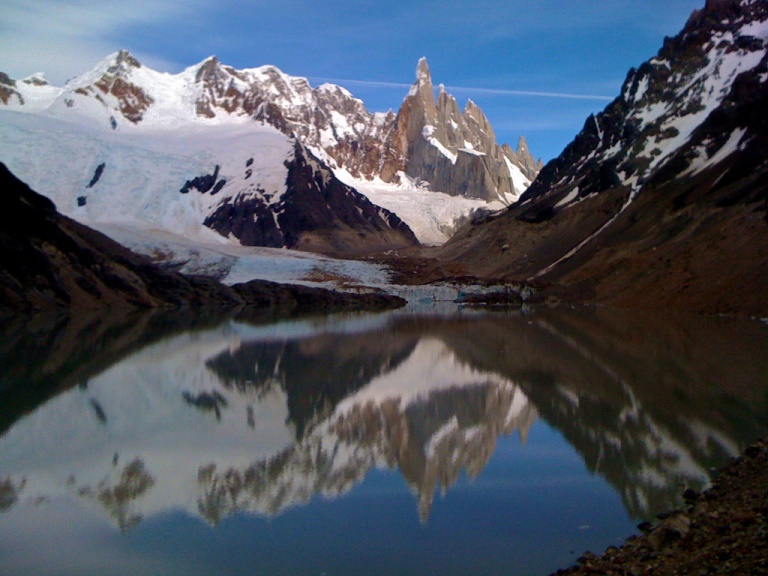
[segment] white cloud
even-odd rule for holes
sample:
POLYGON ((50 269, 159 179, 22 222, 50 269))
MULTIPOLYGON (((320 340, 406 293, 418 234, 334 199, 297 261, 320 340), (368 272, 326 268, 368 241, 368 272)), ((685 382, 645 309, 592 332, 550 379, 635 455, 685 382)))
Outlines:
MULTIPOLYGON (((75 0, 64 2, 53 0, 4 0, 0 13, 0 69, 17 78, 42 70, 54 84, 62 84, 65 80, 90 68, 108 54, 125 47, 117 39, 123 29, 181 18, 204 4, 201 0, 128 0, 114 1, 94 0, 75 0)), ((147 63, 155 66, 159 64, 174 65, 149 56, 147 63)))

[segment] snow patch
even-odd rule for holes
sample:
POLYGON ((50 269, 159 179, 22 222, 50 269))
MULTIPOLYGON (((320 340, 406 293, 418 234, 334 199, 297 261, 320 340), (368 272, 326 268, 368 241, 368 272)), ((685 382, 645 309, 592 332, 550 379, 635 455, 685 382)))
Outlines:
POLYGON ((456 163, 458 156, 446 148, 434 135, 436 128, 431 125, 425 125, 422 131, 422 136, 431 144, 440 151, 441 154, 450 160, 452 164, 456 163))
POLYGON ((731 134, 727 142, 722 146, 710 157, 708 157, 705 149, 701 148, 697 149, 697 156, 692 162, 688 169, 681 173, 681 176, 696 175, 711 166, 717 165, 739 149, 743 139, 747 132, 746 128, 737 128, 731 134))
POLYGON ((571 203, 578 197, 579 192, 579 188, 580 187, 576 186, 562 199, 559 202, 555 204, 555 208, 563 207, 571 203))

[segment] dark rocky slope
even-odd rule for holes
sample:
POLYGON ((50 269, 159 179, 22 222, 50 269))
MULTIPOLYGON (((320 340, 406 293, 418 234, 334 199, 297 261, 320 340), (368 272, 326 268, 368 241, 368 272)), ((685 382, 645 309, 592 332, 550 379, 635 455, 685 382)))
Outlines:
POLYGON ((0 188, 5 203, 0 215, 0 313, 8 313, 60 308, 79 309, 105 307, 160 307, 209 306, 224 308, 256 307, 295 311, 309 310, 326 311, 349 308, 383 308, 400 305, 400 299, 375 294, 359 295, 343 294, 326 290, 256 281, 229 287, 208 278, 187 276, 163 270, 99 233, 59 214, 51 201, 33 191, 0 164, 0 188))
POLYGON ((437 253, 442 258, 464 263, 470 272, 479 276, 526 280, 559 287, 555 290, 572 298, 620 306, 764 315, 768 310, 768 123, 764 112, 768 107, 768 4, 747 0, 709 0, 704 9, 694 12, 680 35, 667 40, 657 56, 629 74, 620 95, 603 112, 586 120, 584 128, 558 158, 550 162, 519 202, 501 215, 468 226, 437 253))
POLYGON ((281 247, 313 252, 352 255, 416 246, 420 244, 411 229, 395 214, 374 204, 359 192, 341 182, 326 165, 321 162, 304 146, 295 141, 293 158, 287 162, 286 190, 280 202, 272 207, 261 195, 239 194, 222 204, 202 223, 225 236, 234 235, 243 245, 281 247))

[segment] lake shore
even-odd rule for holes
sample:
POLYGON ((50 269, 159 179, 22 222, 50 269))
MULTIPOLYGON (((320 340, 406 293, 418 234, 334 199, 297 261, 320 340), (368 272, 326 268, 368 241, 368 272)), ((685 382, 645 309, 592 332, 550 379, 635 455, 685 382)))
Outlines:
POLYGON ((578 559, 578 565, 556 571, 553 575, 581 575, 592 574, 623 576, 658 575, 701 575, 712 574, 755 575, 768 574, 768 454, 768 440, 762 440, 747 448, 743 455, 721 469, 711 488, 699 494, 690 490, 684 493, 685 507, 659 516, 659 520, 653 525, 639 525, 645 534, 641 536, 630 536, 620 548, 610 547, 600 556, 587 551, 578 559))

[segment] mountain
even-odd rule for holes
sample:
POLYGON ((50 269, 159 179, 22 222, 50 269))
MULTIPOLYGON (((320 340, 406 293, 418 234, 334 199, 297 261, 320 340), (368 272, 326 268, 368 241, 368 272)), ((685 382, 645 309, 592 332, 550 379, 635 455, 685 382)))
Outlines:
POLYGON ((81 310, 102 308, 203 306, 232 310, 244 307, 267 308, 287 312, 307 310, 337 310, 371 306, 375 309, 404 303, 398 299, 376 294, 342 294, 326 290, 301 286, 289 286, 257 281, 226 286, 209 278, 187 276, 158 268, 148 260, 134 253, 100 233, 59 214, 51 201, 33 191, 0 164, 0 189, 2 193, 3 209, 0 213, 0 314, 19 312, 59 309, 81 310))
POLYGON ((0 308, 14 311, 55 307, 90 307, 96 305, 117 305, 160 306, 210 300, 220 305, 234 305, 238 300, 235 293, 218 292, 212 284, 161 271, 104 236, 59 214, 50 200, 37 194, 11 174, 4 165, 0 164, 0 184, 2 188, 4 207, 0 219, 0 308))
MULTIPOLYGON (((215 230, 236 236, 242 243, 336 252, 349 250, 349 242, 332 239, 302 247, 295 237, 311 230, 283 230, 279 216, 285 208, 273 199, 281 195, 286 175, 281 165, 299 153, 314 165, 323 166, 327 175, 314 178, 318 183, 338 175, 349 188, 359 189, 391 210, 375 210, 346 190, 344 202, 360 207, 367 222, 354 222, 366 239, 354 245, 357 252, 402 247, 416 243, 401 221, 388 212, 408 206, 404 213, 426 243, 445 241, 455 228, 478 210, 500 209, 520 196, 540 168, 522 138, 517 152, 496 144, 492 128, 480 109, 470 101, 462 115, 454 99, 442 91, 436 103, 425 59, 419 63, 418 78, 399 113, 370 113, 361 102, 340 86, 325 84, 313 89, 304 78, 290 77, 271 65, 237 71, 212 57, 173 76, 150 70, 125 50, 107 57, 92 70, 68 82, 62 89, 50 86, 40 74, 18 82, 0 74, 0 99, 7 109, 74 124, 74 132, 87 127, 97 133, 91 136, 152 150, 152 157, 159 151, 185 152, 191 146, 184 141, 161 147, 155 143, 176 133, 179 139, 206 139, 206 131, 236 126, 239 133, 279 131, 291 142, 285 151, 262 156, 240 154, 249 166, 229 165, 229 156, 206 150, 212 161, 200 166, 184 180, 164 183, 163 188, 181 189, 188 180, 212 177, 216 166, 221 167, 211 190, 229 199, 210 206, 198 219, 217 224, 215 230), (421 202, 426 188, 456 197, 451 211, 432 216, 433 206, 410 207, 421 202), (270 182, 247 181, 257 169, 272 171, 270 182), (373 182, 387 183, 398 198, 376 193, 373 182), (222 223, 223 213, 248 213, 245 220, 222 223)), ((37 171, 26 172, 26 163, 13 157, 15 147, 0 148, 5 160, 24 180, 46 193, 50 187, 37 171)), ((88 156, 78 169, 91 172, 105 160, 88 156)), ((331 215, 346 230, 352 208, 347 215, 331 215)), ((83 155, 67 149, 66 157, 73 159, 83 155)), ((283 218, 295 223, 303 218, 295 215, 283 218)), ((131 179, 126 176, 118 179, 124 188, 131 179)), ((329 208, 344 211, 342 205, 331 202, 329 208)), ((80 189, 73 197, 85 196, 80 189)))
POLYGON ((430 72, 426 59, 422 57, 417 68, 417 78, 395 119, 389 146, 391 153, 390 160, 384 165, 380 177, 387 182, 400 171, 411 177, 429 181, 434 188, 452 194, 479 198, 489 201, 498 200, 508 204, 517 199, 535 177, 541 167, 528 151, 524 137, 519 142, 517 154, 509 148, 497 145, 492 127, 480 108, 469 100, 462 113, 455 99, 440 85, 436 101, 430 72))
POLYGON ((431 188, 445 193, 508 203, 520 196, 541 169, 541 164, 532 157, 522 136, 516 153, 508 146, 498 146, 491 125, 479 107, 470 100, 462 114, 456 101, 441 85, 436 99, 429 69, 425 57, 418 62, 415 82, 398 113, 369 113, 361 102, 340 86, 324 84, 313 90, 305 79, 289 77, 273 67, 239 71, 222 65, 213 57, 201 65, 195 78, 205 85, 203 95, 196 101, 197 113, 212 118, 221 112, 245 114, 273 125, 286 134, 292 134, 335 168, 342 168, 355 177, 369 180, 379 178, 386 182, 400 181, 403 173, 410 178, 429 182, 431 188))
POLYGON ((557 283, 573 296, 616 305, 755 314, 768 310, 768 130, 764 112, 768 98, 768 5, 750 0, 708 0, 704 8, 693 13, 680 35, 666 39, 657 56, 629 72, 620 94, 604 111, 587 119, 583 129, 558 157, 547 164, 519 202, 502 215, 461 231, 439 255, 463 261, 477 274, 557 283))
MULTIPOLYGON (((12 109, 33 114, 4 113, 2 157, 21 177, 57 202, 68 216, 89 223, 119 220, 174 230, 215 242, 203 229, 203 225, 240 244, 292 248, 331 253, 359 253, 417 245, 413 231, 392 213, 375 205, 341 181, 302 143, 247 115, 232 112, 210 120, 208 113, 214 104, 225 106, 210 96, 217 85, 210 71, 213 59, 174 77, 148 70, 127 52, 119 52, 58 90, 32 84, 5 81, 12 109), (63 160, 61 170, 49 171, 41 163, 50 157, 63 160)), ((250 110, 247 103, 240 102, 240 110, 250 110)))

